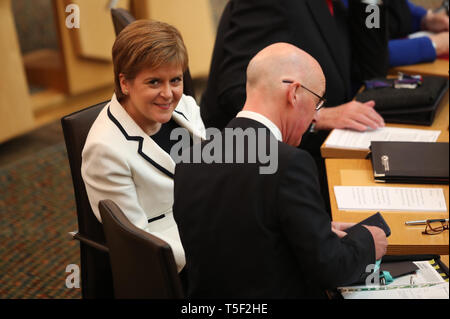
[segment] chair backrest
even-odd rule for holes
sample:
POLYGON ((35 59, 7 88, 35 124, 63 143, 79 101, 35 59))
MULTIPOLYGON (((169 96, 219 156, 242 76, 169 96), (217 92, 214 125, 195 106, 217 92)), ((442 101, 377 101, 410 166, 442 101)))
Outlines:
MULTIPOLYGON (((62 126, 71 172, 76 203, 78 223, 79 228, 78 232, 81 236, 101 245, 105 245, 105 239, 102 226, 93 213, 88 199, 84 183, 81 174, 81 156, 89 130, 101 110, 109 101, 106 101, 66 116, 61 119, 62 126)), ((82 292, 83 298, 113 298, 113 288, 111 271, 108 253, 97 249, 90 246, 81 241, 80 246, 81 272, 82 292)))
POLYGON ((117 35, 129 24, 135 21, 136 20, 134 16, 128 11, 126 9, 120 8, 112 8, 111 11, 112 20, 113 22, 116 35, 117 35))
MULTIPOLYGON (((115 8, 111 10, 111 14, 115 30, 116 36, 129 24, 136 20, 134 16, 130 12, 125 9, 121 8, 115 8)), ((183 75, 183 92, 185 95, 189 95, 195 98, 195 94, 194 85, 189 69, 187 69, 183 75)))
POLYGON ((113 277, 115 298, 164 299, 184 298, 182 286, 177 270, 171 247, 164 241, 141 229, 132 224, 117 205, 112 200, 103 200, 98 203, 102 219, 104 231, 109 249, 113 277))

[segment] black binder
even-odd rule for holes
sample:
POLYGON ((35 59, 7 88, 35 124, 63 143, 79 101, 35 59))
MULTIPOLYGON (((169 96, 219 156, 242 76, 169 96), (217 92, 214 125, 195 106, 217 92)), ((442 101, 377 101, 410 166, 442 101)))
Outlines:
POLYGON ((449 184, 449 143, 419 142, 386 142, 372 141, 371 146, 371 156, 375 182, 400 183, 431 184, 449 184))
MULTIPOLYGON (((396 89, 391 87, 372 89, 366 89, 354 98, 360 102, 366 102, 373 99, 376 103, 375 110, 382 116, 386 123, 398 123, 424 125, 432 125, 437 110, 448 89, 449 83, 448 79, 434 76, 424 76, 422 85, 415 89, 396 89)), ((393 81, 393 80, 380 79, 386 82, 393 81)))

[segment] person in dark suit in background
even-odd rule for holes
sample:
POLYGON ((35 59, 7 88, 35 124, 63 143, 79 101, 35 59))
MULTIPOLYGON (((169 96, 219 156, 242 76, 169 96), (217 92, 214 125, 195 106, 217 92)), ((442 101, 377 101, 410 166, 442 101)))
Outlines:
POLYGON ((360 103, 352 100, 356 90, 362 85, 362 80, 386 75, 388 67, 388 37, 384 19, 385 15, 385 7, 380 5, 380 28, 367 28, 366 19, 368 15, 365 11, 367 5, 358 0, 350 0, 347 8, 339 1, 321 0, 230 0, 223 13, 218 29, 207 86, 201 102, 201 115, 206 127, 215 127, 221 129, 241 110, 245 100, 246 67, 253 56, 265 46, 278 42, 287 42, 299 47, 317 59, 325 74, 327 90, 327 107, 316 113, 309 134, 304 138, 301 147, 312 154, 318 166, 323 195, 329 211, 328 194, 324 162, 320 154, 320 146, 332 128, 347 128, 361 131, 384 126, 384 120, 374 109, 375 102, 360 103))
POLYGON ((328 106, 341 106, 322 110, 315 118, 317 129, 346 128, 364 130, 368 127, 376 128, 383 124, 382 118, 373 110, 373 103, 363 104, 356 102, 349 102, 364 79, 386 74, 388 66, 387 33, 383 20, 384 7, 380 5, 380 28, 366 28, 366 5, 359 0, 350 0, 347 8, 339 1, 315 0, 230 0, 223 13, 218 30, 207 87, 201 102, 201 113, 206 127, 215 127, 222 129, 242 108, 245 98, 245 70, 251 58, 260 50, 270 44, 280 41, 290 43, 308 52, 319 62, 326 76, 328 106))
POLYGON ((197 163, 178 163, 175 170, 173 211, 186 255, 189 287, 188 297, 196 298, 324 298, 324 289, 354 282, 366 271, 366 267, 384 255, 388 243, 381 228, 359 225, 346 235, 345 230, 352 224, 331 222, 321 199, 315 164, 308 152, 297 148, 317 109, 322 106, 325 89, 325 78, 317 61, 305 52, 290 44, 276 43, 265 48, 252 59, 247 69, 247 97, 243 109, 222 132, 201 145, 202 160, 197 163), (259 154, 269 154, 273 162, 265 165, 259 154), (261 170, 269 166, 276 168, 269 172, 261 170), (237 134, 233 140, 227 140, 230 133, 237 134), (240 134, 247 136, 239 143, 240 134), (214 156, 214 161, 205 158, 214 156))

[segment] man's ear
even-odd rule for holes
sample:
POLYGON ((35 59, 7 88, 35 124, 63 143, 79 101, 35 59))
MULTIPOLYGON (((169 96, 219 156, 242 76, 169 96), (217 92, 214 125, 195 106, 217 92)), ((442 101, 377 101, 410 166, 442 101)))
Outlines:
POLYGON ((288 88, 287 95, 287 100, 289 105, 294 106, 298 103, 299 95, 297 95, 297 91, 301 85, 297 82, 293 83, 291 83, 288 88))

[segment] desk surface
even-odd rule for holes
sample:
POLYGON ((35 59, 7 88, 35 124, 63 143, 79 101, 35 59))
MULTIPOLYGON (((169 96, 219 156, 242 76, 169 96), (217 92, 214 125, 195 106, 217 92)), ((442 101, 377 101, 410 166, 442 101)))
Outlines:
POLYGON ((338 210, 334 192, 334 186, 378 186, 383 185, 395 187, 418 187, 443 188, 447 206, 447 213, 427 212, 395 212, 381 211, 392 230, 392 234, 388 239, 389 244, 388 249, 388 254, 398 255, 401 254, 432 254, 449 255, 449 232, 445 230, 442 234, 430 236, 421 234, 425 226, 405 226, 405 222, 411 220, 421 220, 431 218, 448 218, 449 196, 449 185, 443 185, 382 184, 374 182, 372 167, 370 160, 360 159, 326 159, 326 165, 330 197, 331 208, 333 220, 345 222, 358 222, 376 212, 374 211, 352 211, 338 210))
MULTIPOLYGON (((438 138, 437 142, 449 142, 449 92, 448 90, 437 110, 433 124, 430 126, 415 125, 407 124, 386 124, 386 126, 391 127, 408 128, 428 130, 440 130, 441 132, 438 138)), ((321 153, 322 157, 327 158, 366 158, 370 150, 356 150, 339 148, 329 147, 326 146, 326 140, 321 147, 321 153)))
MULTIPOLYGON (((410 125, 398 124, 387 124, 387 126, 391 127, 412 128, 430 130, 441 130, 441 134, 438 139, 438 142, 449 142, 449 94, 448 90, 446 94, 437 110, 434 122, 431 126, 410 125)), ((443 59, 437 59, 431 63, 424 63, 406 66, 402 66, 390 69, 389 73, 395 75, 399 72, 411 74, 432 75, 445 77, 449 78, 449 60, 443 59)), ((369 150, 352 150, 336 148, 325 147, 326 140, 321 149, 322 158, 365 158, 369 152, 369 150)))
POLYGON ((391 74, 396 74, 399 72, 407 73, 408 74, 412 74, 431 75, 445 77, 449 78, 449 60, 445 59, 437 59, 431 63, 422 63, 413 65, 401 66, 393 68, 388 72, 391 74))
POLYGON ((441 260, 448 268, 449 266, 449 255, 444 255, 446 256, 441 256, 441 260))

